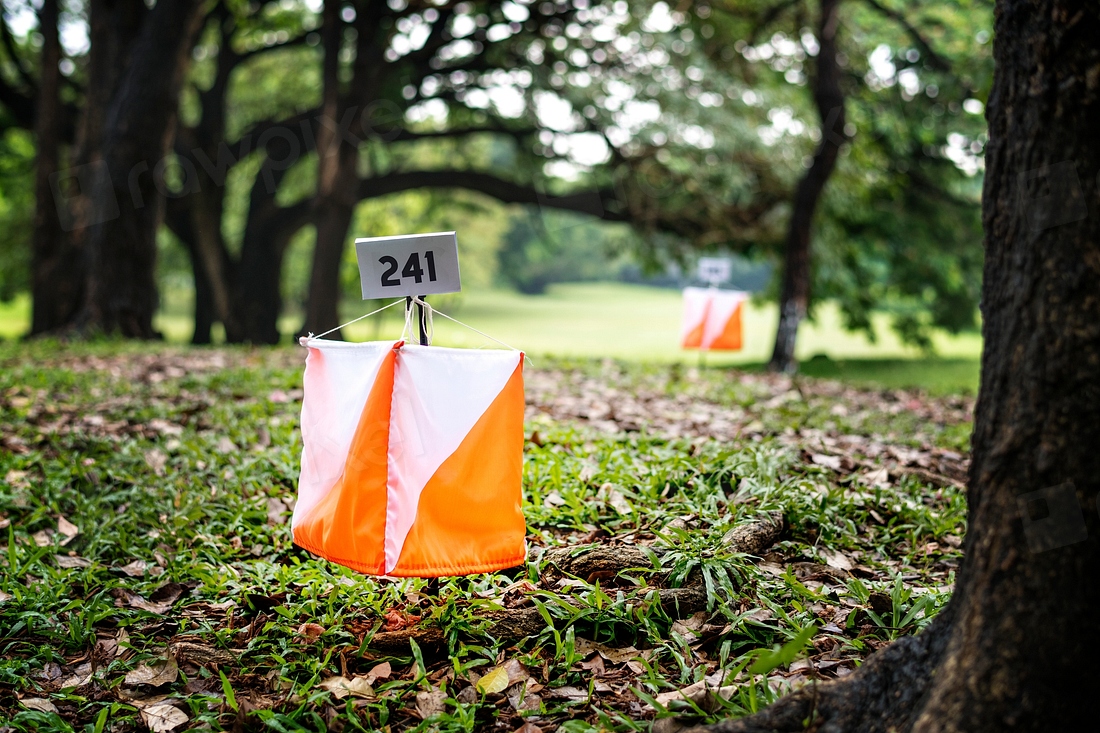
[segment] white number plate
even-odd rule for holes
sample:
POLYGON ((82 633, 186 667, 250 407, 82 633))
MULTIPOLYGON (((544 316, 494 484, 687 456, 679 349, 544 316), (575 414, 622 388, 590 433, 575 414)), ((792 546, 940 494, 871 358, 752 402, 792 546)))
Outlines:
POLYGON ((461 289, 457 250, 456 232, 437 233, 356 239, 355 244, 361 278, 363 299, 387 298, 412 295, 424 295, 457 292, 461 289))
POLYGON ((714 285, 727 281, 730 277, 732 273, 732 262, 727 258, 703 257, 698 260, 698 278, 703 281, 714 285))

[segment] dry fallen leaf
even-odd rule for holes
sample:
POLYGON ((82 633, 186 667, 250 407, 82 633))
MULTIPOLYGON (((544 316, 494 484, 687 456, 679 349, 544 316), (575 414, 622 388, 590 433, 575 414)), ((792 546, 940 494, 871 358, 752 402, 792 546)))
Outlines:
POLYGON ((863 478, 869 486, 883 487, 887 488, 891 486, 888 469, 884 466, 865 474, 863 478))
POLYGON ((835 470, 839 470, 841 467, 841 457, 822 454, 811 454, 811 460, 814 464, 835 470))
POLYGON ((58 515, 58 532, 66 538, 61 542, 62 546, 67 544, 81 532, 78 527, 63 516, 58 515))
POLYGON ((501 692, 509 686, 509 671, 503 667, 496 667, 478 680, 476 687, 477 691, 482 694, 497 693, 501 692))
POLYGON ((89 682, 93 676, 92 667, 90 662, 85 662, 72 670, 72 674, 56 683, 60 689, 70 688, 76 688, 81 687, 89 682))
POLYGON ((0 603, 6 602, 10 600, 14 597, 10 594, 0 590, 0 603))
POLYGON ((342 699, 350 695, 355 697, 370 698, 374 695, 370 682, 367 677, 360 676, 349 679, 342 676, 335 676, 320 682, 318 686, 330 692, 338 699, 342 699))
POLYGON ((37 547, 44 547, 49 545, 52 543, 53 531, 48 529, 35 532, 31 537, 37 547))
POLYGON ((586 657, 595 652, 612 664, 622 664, 630 660, 647 655, 632 646, 618 648, 609 646, 582 638, 576 638, 575 646, 576 651, 586 657))
POLYGON ((59 713, 57 707, 49 700, 42 698, 25 698, 20 701, 23 706, 29 709, 45 713, 59 713))
POLYGON ((129 685, 144 684, 152 686, 158 686, 174 682, 178 677, 178 668, 176 660, 173 656, 168 656, 166 660, 153 665, 143 664, 126 674, 125 683, 129 685))
POLYGON ((77 556, 61 555, 55 555, 55 560, 60 568, 67 569, 85 568, 90 567, 93 563, 89 560, 85 558, 77 556))
POLYGON ((618 514, 623 515, 629 514, 633 511, 631 506, 623 493, 617 489, 610 483, 605 483, 601 487, 597 494, 597 497, 607 502, 618 514))
POLYGON ((390 662, 383 662, 370 669, 366 677, 369 684, 373 684, 373 682, 380 679, 383 680, 388 679, 392 673, 390 662))
POLYGON ((850 571, 853 567, 852 562, 843 554, 839 552, 826 549, 819 549, 819 552, 826 561, 826 564, 830 567, 845 571, 850 571))
POLYGON ((110 593, 116 598, 115 606, 129 606, 162 616, 172 605, 188 588, 180 583, 166 583, 154 591, 148 600, 124 588, 113 588, 110 593))
POLYGON ((508 679, 507 686, 511 686, 519 682, 530 679, 530 674, 524 665, 515 659, 509 659, 500 666, 508 673, 508 679))
POLYGON ((434 689, 431 691, 422 691, 417 693, 416 698, 416 710, 420 717, 425 720, 434 715, 444 712, 447 695, 444 691, 434 689))
POLYGON ((158 476, 163 476, 165 473, 165 466, 167 465, 168 457, 164 452, 158 449, 152 449, 144 453, 144 459, 146 463, 154 472, 158 476))
MULTIPOLYGON (((716 710, 720 705, 718 698, 728 701, 737 689, 735 685, 723 686, 718 686, 705 679, 679 690, 659 694, 654 697, 656 702, 665 707, 677 702, 681 702, 689 700, 708 712, 716 710)), ((647 703, 644 708, 653 709, 647 703)))
POLYGON ((140 577, 144 575, 149 565, 145 561, 139 560, 135 560, 119 568, 120 571, 131 577, 140 577))
POLYGON ((286 505, 281 498, 268 497, 266 502, 267 506, 267 522, 268 526, 277 527, 284 523, 284 518, 288 513, 286 505))
POLYGON ((155 733, 166 733, 188 722, 189 718, 184 712, 168 703, 158 703, 140 708, 142 718, 151 731, 155 733))
POLYGON ((302 624, 297 631, 298 635, 311 642, 315 640, 325 632, 325 628, 319 624, 306 622, 302 624))
POLYGON ((539 711, 542 702, 538 695, 528 691, 527 685, 517 685, 508 695, 508 699, 511 706, 518 712, 539 711))
POLYGON ((552 509, 556 507, 564 506, 568 503, 561 494, 555 490, 550 492, 544 499, 543 505, 547 508, 552 509))
POLYGON ((545 697, 557 699, 562 699, 571 702, 579 702, 588 700, 589 697, 588 690, 572 686, 564 686, 557 688, 548 688, 543 691, 545 697))

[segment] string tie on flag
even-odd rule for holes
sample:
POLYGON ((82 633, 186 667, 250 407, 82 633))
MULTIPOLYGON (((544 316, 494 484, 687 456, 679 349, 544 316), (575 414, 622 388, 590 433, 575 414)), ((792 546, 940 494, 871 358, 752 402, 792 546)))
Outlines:
POLYGON ((379 313, 400 303, 404 303, 404 299, 398 299, 376 310, 335 327, 316 336, 311 331, 302 341, 315 338, 320 339, 345 327, 379 313))
MULTIPOLYGON (((307 338, 321 338, 354 323, 379 313, 387 309, 402 303, 407 305, 402 333, 402 338, 410 343, 414 343, 413 306, 418 305, 424 308, 428 341, 430 345, 434 336, 434 315, 438 315, 482 336, 487 339, 513 351, 522 351, 516 348, 433 307, 421 298, 417 296, 410 296, 392 302, 383 307, 315 336, 312 333, 300 340, 303 346, 307 338)), ((528 355, 524 354, 524 360, 533 365, 534 363, 528 355)))
POLYGON ((414 306, 420 306, 423 310, 425 322, 425 333, 427 345, 431 345, 434 335, 434 324, 433 319, 434 309, 425 301, 419 296, 411 296, 406 300, 405 323, 402 333, 402 338, 408 342, 414 342, 413 316, 414 306))

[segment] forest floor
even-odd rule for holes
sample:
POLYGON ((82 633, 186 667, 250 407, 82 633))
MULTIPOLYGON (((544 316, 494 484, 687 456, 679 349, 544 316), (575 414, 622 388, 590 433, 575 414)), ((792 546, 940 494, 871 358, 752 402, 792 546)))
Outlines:
POLYGON ((792 688, 845 676, 890 640, 922 629, 950 597, 964 533, 971 399, 725 370, 541 360, 528 370, 524 494, 529 548, 528 563, 509 572, 435 581, 367 578, 294 547, 289 530, 300 452, 301 351, 30 344, 0 350, 0 731, 340 730, 659 731, 751 712, 792 688))

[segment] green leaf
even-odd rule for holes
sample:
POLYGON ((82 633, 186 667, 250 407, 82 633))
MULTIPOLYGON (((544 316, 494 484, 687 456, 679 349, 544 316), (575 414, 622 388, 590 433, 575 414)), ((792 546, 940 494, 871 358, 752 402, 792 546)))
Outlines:
POLYGON ((222 670, 219 670, 219 674, 221 679, 223 692, 227 703, 233 711, 238 711, 238 705, 232 688, 227 678, 222 670))
POLYGON ((765 674, 781 666, 786 665, 793 661, 817 631, 816 625, 812 624, 801 630, 790 642, 771 650, 763 650, 757 659, 748 669, 749 674, 765 674))

